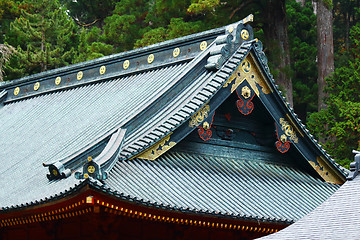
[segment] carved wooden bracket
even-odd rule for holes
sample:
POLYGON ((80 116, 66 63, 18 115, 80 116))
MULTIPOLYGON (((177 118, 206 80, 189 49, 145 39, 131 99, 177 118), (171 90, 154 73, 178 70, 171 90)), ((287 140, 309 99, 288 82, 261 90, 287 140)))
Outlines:
POLYGON ((240 88, 237 88, 236 91, 239 100, 236 101, 236 105, 238 109, 241 113, 245 115, 249 115, 253 110, 254 109, 254 105, 252 101, 255 95, 255 92, 250 88, 246 85, 243 85, 239 91, 240 88), (241 93, 238 92, 241 91, 241 93))
POLYGON ((276 147, 280 153, 286 153, 290 148, 290 141, 288 141, 288 138, 284 131, 282 130, 281 126, 277 126, 279 125, 275 122, 276 135, 278 140, 278 141, 275 142, 276 147))
POLYGON ((213 120, 215 115, 215 111, 211 118, 205 119, 205 120, 202 124, 202 125, 198 127, 198 133, 200 138, 204 141, 206 141, 210 139, 212 135, 211 126, 212 128, 213 120))

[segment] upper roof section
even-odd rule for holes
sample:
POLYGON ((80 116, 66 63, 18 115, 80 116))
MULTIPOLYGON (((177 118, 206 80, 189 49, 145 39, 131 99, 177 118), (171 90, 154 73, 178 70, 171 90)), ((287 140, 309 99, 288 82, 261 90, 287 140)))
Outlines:
POLYGON ((222 64, 233 50, 229 44, 232 40, 238 45, 245 40, 253 40, 253 34, 250 26, 245 24, 252 20, 254 16, 250 15, 242 21, 227 26, 171 40, 163 42, 146 47, 101 58, 33 75, 16 80, 7 82, 0 82, 0 100, 5 103, 35 96, 49 92, 62 90, 96 82, 122 77, 145 71, 179 63, 188 62, 193 59, 212 44, 217 46, 212 48, 211 56, 207 65, 207 69, 217 68, 222 64), (216 38, 216 43, 213 42, 216 38))
MULTIPOLYGON (((311 135, 282 97, 268 68, 267 61, 260 42, 253 38, 252 28, 246 23, 252 19, 251 15, 240 22, 220 28, 157 44, 151 46, 66 67, 1 84, 0 89, 0 143, 5 150, 0 153, 0 163, 3 167, 0 171, 0 184, 5 185, 13 180, 14 176, 27 172, 23 180, 27 182, 33 182, 41 176, 45 176, 43 165, 49 168, 48 178, 53 180, 74 175, 81 180, 90 176, 103 181, 117 162, 136 158, 154 160, 173 147, 194 130, 204 131, 200 137, 208 139, 214 112, 230 95, 236 93, 245 103, 238 109, 245 115, 251 113, 251 99, 258 98, 272 118, 278 139, 277 148, 284 153, 292 146, 323 180, 334 183, 344 183, 345 174, 326 153, 311 135)), ((16 181, 10 190, 23 189, 24 183, 16 181)))

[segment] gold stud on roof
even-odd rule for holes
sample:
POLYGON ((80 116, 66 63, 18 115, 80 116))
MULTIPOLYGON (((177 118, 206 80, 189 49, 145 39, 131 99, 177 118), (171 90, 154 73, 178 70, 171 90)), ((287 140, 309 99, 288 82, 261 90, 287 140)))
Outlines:
POLYGON ((203 51, 205 50, 207 46, 207 43, 208 42, 204 41, 200 43, 200 50, 203 51))
POLYGON ((249 38, 249 34, 248 30, 244 29, 241 31, 241 36, 243 40, 247 40, 249 38))
POLYGON ((77 74, 77 80, 81 80, 83 76, 83 72, 81 71, 80 70, 77 74))
POLYGON ((101 66, 99 70, 99 72, 102 76, 106 71, 106 67, 105 66, 101 66))
POLYGON ((180 49, 179 48, 175 48, 173 51, 173 57, 175 57, 179 56, 180 52, 180 49))
POLYGON ((61 83, 61 77, 57 77, 55 80, 55 84, 58 85, 61 83))
POLYGON ((149 62, 147 63, 152 63, 154 60, 154 54, 150 54, 148 57, 147 61, 149 62))
POLYGON ((128 68, 130 64, 129 60, 125 60, 123 63, 123 68, 126 69, 128 68))
POLYGON ((20 90, 19 86, 18 88, 17 86, 14 90, 14 95, 17 96, 19 94, 20 90))
POLYGON ((34 90, 37 91, 39 89, 40 85, 39 81, 38 83, 37 81, 34 85, 34 90))

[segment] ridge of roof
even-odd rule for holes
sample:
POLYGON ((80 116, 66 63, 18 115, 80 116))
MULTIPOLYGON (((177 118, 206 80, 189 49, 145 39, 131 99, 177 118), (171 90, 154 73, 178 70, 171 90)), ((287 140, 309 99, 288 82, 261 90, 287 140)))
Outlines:
POLYGON ((0 82, 0 90, 8 90, 6 102, 18 100, 46 93, 80 86, 91 83, 112 79, 123 75, 127 75, 156 68, 191 60, 200 52, 204 50, 201 46, 206 46, 218 36, 222 35, 226 29, 233 28, 238 25, 252 20, 252 14, 246 18, 236 23, 226 26, 170 40, 145 47, 92 60, 59 68, 25 77, 16 80, 5 82, 0 82), (200 48, 197 46, 201 41, 200 48))

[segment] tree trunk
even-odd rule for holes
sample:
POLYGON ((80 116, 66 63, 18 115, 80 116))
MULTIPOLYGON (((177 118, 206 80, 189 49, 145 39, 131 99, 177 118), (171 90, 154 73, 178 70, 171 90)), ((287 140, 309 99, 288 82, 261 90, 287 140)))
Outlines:
POLYGON ((301 4, 302 7, 306 6, 305 5, 305 0, 296 0, 296 2, 301 4))
POLYGON ((285 0, 278 0, 274 1, 267 1, 267 4, 265 4, 265 8, 266 20, 264 26, 264 32, 266 44, 272 51, 270 54, 270 58, 274 65, 274 72, 279 72, 275 80, 276 80, 282 90, 285 91, 286 98, 292 107, 293 105, 293 90, 292 81, 290 75, 290 52, 289 41, 287 32, 288 28, 287 24, 286 15, 285 0))
POLYGON ((317 81, 318 87, 318 110, 326 108, 326 103, 325 105, 324 99, 327 95, 324 90, 325 90, 326 84, 325 78, 331 75, 334 71, 334 58, 333 35, 333 21, 332 10, 322 1, 324 0, 319 0, 317 4, 317 45, 318 51, 317 55, 318 61, 318 77, 317 81))

